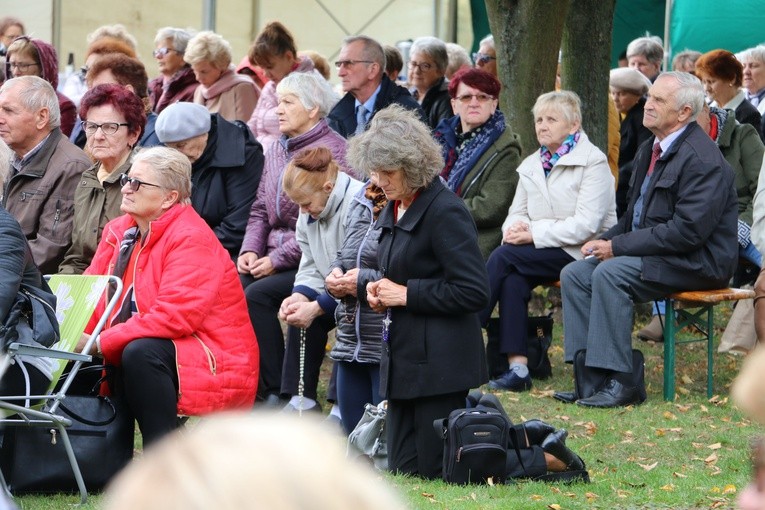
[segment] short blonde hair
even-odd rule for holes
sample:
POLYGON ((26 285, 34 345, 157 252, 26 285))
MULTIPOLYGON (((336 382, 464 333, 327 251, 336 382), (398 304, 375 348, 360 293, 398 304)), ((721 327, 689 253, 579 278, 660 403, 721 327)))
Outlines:
POLYGON ((204 61, 208 62, 219 70, 225 70, 230 66, 232 59, 232 54, 230 44, 220 35, 210 31, 203 31, 196 34, 188 43, 184 56, 184 61, 191 65, 197 64, 204 61))
POLYGON ((404 510, 405 506, 393 488, 367 466, 348 460, 345 455, 344 440, 316 419, 263 412, 258 414, 230 413, 204 418, 193 428, 174 432, 153 446, 119 473, 107 490, 103 507, 107 510, 258 510, 262 509, 277 510, 404 510))
POLYGON ((394 104, 376 113, 366 131, 351 138, 349 142, 346 158, 351 167, 369 176, 372 172, 383 171, 403 170, 406 184, 410 191, 415 191, 428 185, 443 168, 444 162, 440 145, 433 138, 429 128, 419 118, 415 112, 394 104))
POLYGON ((581 111, 581 101, 578 95, 572 91, 563 90, 545 93, 539 96, 532 109, 532 113, 535 119, 541 112, 549 110, 560 112, 570 125, 577 121, 581 125, 582 118, 581 111))
POLYGON ((155 174, 156 183, 166 189, 178 191, 178 203, 186 205, 191 204, 191 164, 187 156, 179 151, 166 147, 156 146, 139 151, 134 157, 132 163, 134 165, 140 162, 147 164, 155 174))

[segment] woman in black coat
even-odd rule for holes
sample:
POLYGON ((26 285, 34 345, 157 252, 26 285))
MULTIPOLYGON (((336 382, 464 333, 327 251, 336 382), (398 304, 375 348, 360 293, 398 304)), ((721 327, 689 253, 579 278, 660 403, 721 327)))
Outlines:
POLYGON ((194 209, 212 229, 223 246, 236 262, 242 244, 252 204, 255 200, 264 165, 263 147, 254 138, 248 127, 241 121, 229 122, 218 114, 212 114, 202 105, 186 102, 177 102, 165 108, 157 118, 156 132, 162 144, 178 150, 188 157, 192 165, 192 191, 191 202, 194 209))
POLYGON ((652 83, 638 71, 632 68, 617 68, 611 70, 609 84, 611 96, 621 120, 620 131, 621 137, 618 162, 619 172, 616 193, 616 207, 617 219, 625 212, 627 205, 627 199, 632 172, 632 162, 639 146, 645 141, 652 137, 653 133, 643 125, 644 108, 646 100, 645 95, 652 83))
POLYGON ((428 128, 412 113, 393 105, 373 117, 369 131, 350 139, 348 159, 352 167, 369 174, 373 182, 383 190, 389 202, 377 221, 381 231, 378 260, 383 279, 368 283, 366 299, 372 309, 385 315, 382 334, 383 346, 380 380, 381 393, 388 399, 387 432, 389 470, 433 479, 441 477, 443 444, 433 431, 433 420, 447 417, 453 409, 464 407, 468 390, 487 382, 487 375, 482 336, 477 313, 488 304, 488 279, 477 241, 476 227, 462 200, 445 187, 437 176, 443 165, 440 147, 432 138, 428 128))

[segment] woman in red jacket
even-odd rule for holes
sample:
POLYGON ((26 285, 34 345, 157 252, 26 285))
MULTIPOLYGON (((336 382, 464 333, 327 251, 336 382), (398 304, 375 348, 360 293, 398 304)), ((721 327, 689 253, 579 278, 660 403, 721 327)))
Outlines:
MULTIPOLYGON (((96 345, 106 362, 119 368, 118 383, 141 429, 145 446, 177 427, 177 415, 197 415, 233 408, 252 407, 258 380, 259 358, 257 342, 249 319, 241 285, 230 257, 211 230, 190 205, 191 184, 189 159, 174 149, 156 147, 140 152, 135 158, 129 175, 122 174, 122 211, 126 214, 108 223, 87 274, 114 274, 124 279, 123 293, 96 345)), ((97 310, 103 313, 103 301, 97 310)))

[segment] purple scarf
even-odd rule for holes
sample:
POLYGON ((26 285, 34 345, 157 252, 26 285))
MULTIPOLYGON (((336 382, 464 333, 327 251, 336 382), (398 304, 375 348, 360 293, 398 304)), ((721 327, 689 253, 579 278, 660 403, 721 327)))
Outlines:
POLYGON ((540 149, 540 158, 546 179, 553 167, 562 156, 571 152, 578 142, 580 137, 580 132, 575 133, 567 136, 563 142, 553 154, 544 144, 540 149))

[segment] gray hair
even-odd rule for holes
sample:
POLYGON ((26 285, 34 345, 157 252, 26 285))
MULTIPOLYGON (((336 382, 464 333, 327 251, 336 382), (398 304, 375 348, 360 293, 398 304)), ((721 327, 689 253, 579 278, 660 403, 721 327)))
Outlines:
POLYGON ((765 45, 759 45, 754 47, 744 50, 736 54, 737 59, 742 63, 746 63, 752 61, 758 61, 765 64, 765 45))
POLYGON ((174 190, 178 192, 178 203, 185 205, 191 205, 191 164, 187 156, 177 150, 161 146, 156 146, 138 151, 132 161, 132 165, 141 162, 147 164, 154 173, 157 184, 168 190, 174 190))
POLYGON ((318 107, 320 118, 325 118, 339 100, 331 85, 317 72, 308 72, 306 73, 291 73, 282 79, 276 87, 277 94, 282 95, 291 94, 296 96, 304 107, 308 110, 318 107))
POLYGON ((428 185, 443 168, 444 162, 440 145, 433 139, 429 127, 422 123, 416 113, 394 104, 377 113, 372 119, 366 131, 353 137, 349 140, 346 158, 351 167, 369 176, 372 172, 383 171, 403 170, 406 185, 412 192, 428 185))
POLYGON ((633 56, 642 55, 650 62, 661 65, 664 56, 664 52, 662 40, 657 36, 648 36, 650 35, 638 38, 629 43, 626 51, 628 59, 633 56))
POLYGON ((137 50, 137 41, 135 37, 129 33, 124 25, 117 23, 119 24, 105 25, 99 27, 94 31, 87 35, 86 42, 87 40, 88 46, 98 39, 105 37, 108 37, 119 40, 125 43, 134 50, 137 50))
POLYGON ((438 72, 445 73, 449 63, 449 59, 445 43, 436 37, 426 36, 415 39, 410 48, 409 57, 415 53, 423 53, 433 59, 438 72))
POLYGON ((446 47, 448 58, 448 65, 446 71, 446 76, 451 76, 462 67, 465 66, 472 67, 472 62, 468 53, 467 50, 457 43, 447 42, 446 47))
POLYGON ((232 53, 230 45, 222 36, 211 31, 203 31, 198 33, 188 42, 184 56, 184 61, 191 65, 197 64, 203 61, 207 61, 217 69, 223 71, 227 70, 232 60, 232 53))
POLYGON ((19 87, 18 93, 22 104, 25 109, 30 112, 36 112, 44 108, 48 110, 49 114, 48 128, 52 130, 60 127, 60 108, 58 98, 55 91, 49 82, 37 76, 22 76, 5 81, 0 88, 0 95, 12 88, 19 87))
POLYGON ((193 33, 189 30, 171 27, 164 27, 159 29, 154 40, 155 44, 160 44, 168 40, 172 41, 173 49, 177 51, 181 55, 185 54, 186 48, 193 35, 193 33))
POLYGON ((385 72, 386 66, 386 62, 384 50, 381 44, 373 38, 362 35, 355 36, 350 36, 343 39, 343 45, 346 46, 355 42, 361 42, 363 47, 362 52, 362 58, 376 63, 380 66, 380 73, 385 72))
POLYGON ((581 101, 578 95, 574 92, 565 90, 553 91, 540 95, 536 101, 532 109, 532 113, 535 119, 542 111, 553 110, 561 113, 569 124, 579 122, 581 127, 582 116, 581 113, 581 101))
POLYGON ((487 45, 493 49, 495 49, 495 45, 494 36, 491 34, 489 34, 480 41, 479 46, 486 44, 487 45))
POLYGON ((694 50, 685 50, 680 52, 675 55, 672 61, 672 71, 683 71, 687 65, 694 69, 696 60, 701 56, 701 52, 694 50))
POLYGON ((13 155, 12 151, 2 139, 0 139, 0 199, 2 196, 2 191, 5 187, 5 183, 10 175, 10 162, 13 155))
POLYGON ((680 110, 687 105, 691 108, 691 121, 695 119, 701 111, 704 103, 705 95, 704 88, 700 80, 695 76, 689 73, 676 71, 662 72, 658 78, 673 78, 680 84, 674 94, 676 110, 680 110))

